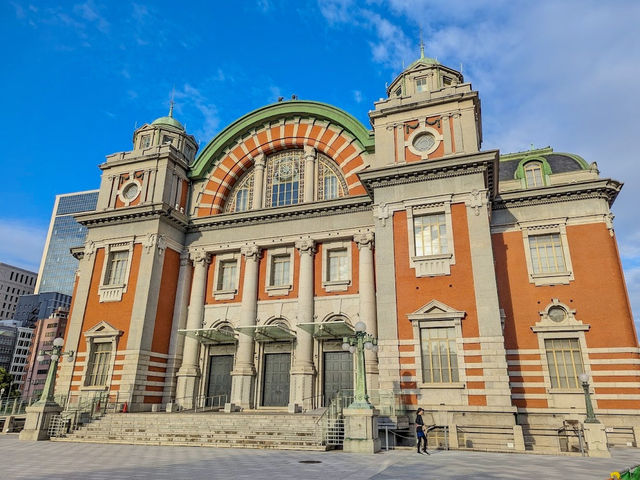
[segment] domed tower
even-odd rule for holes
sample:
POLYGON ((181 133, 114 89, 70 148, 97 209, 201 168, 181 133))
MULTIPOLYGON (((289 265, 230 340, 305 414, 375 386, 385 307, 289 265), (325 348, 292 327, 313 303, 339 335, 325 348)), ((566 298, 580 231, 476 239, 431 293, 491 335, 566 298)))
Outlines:
POLYGON ((72 396, 82 397, 88 391, 118 390, 120 398, 128 403, 130 410, 150 410, 152 404, 161 402, 168 393, 158 386, 158 369, 174 370, 176 358, 172 332, 179 324, 173 312, 181 312, 184 299, 176 296, 178 278, 186 278, 185 235, 188 222, 187 210, 190 186, 188 172, 198 147, 195 139, 173 115, 173 106, 169 114, 139 128, 133 134, 133 150, 109 155, 101 166, 102 174, 97 211, 77 216, 77 220, 88 229, 84 251, 77 254, 81 259, 66 344, 77 353, 74 363, 61 366, 59 388, 70 390, 72 396), (85 363, 80 377, 74 371, 76 361, 85 363))
POLYGON ((470 83, 465 83, 463 75, 459 71, 443 65, 436 59, 425 57, 423 44, 420 47, 420 57, 403 70, 387 87, 387 98, 375 102, 375 109, 369 115, 375 131, 376 145, 376 162, 378 166, 407 163, 453 155, 474 153, 479 151, 482 137, 479 93, 472 90, 470 83))

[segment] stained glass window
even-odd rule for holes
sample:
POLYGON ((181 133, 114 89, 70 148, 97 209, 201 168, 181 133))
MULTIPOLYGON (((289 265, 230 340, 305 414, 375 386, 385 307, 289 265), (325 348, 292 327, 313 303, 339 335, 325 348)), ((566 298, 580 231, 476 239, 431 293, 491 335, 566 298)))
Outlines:
POLYGON ((232 192, 226 206, 226 211, 231 212, 238 212, 250 210, 253 205, 254 171, 250 171, 242 177, 237 185, 232 192))
POLYGON ((302 163, 303 150, 287 150, 270 156, 267 161, 266 173, 267 179, 265 205, 267 207, 274 207, 283 206, 301 203, 303 200, 304 178, 304 167, 302 163))
POLYGON ((345 196, 346 188, 346 184, 339 170, 339 168, 334 161, 324 155, 319 153, 318 156, 318 200, 326 200, 333 199, 345 196))

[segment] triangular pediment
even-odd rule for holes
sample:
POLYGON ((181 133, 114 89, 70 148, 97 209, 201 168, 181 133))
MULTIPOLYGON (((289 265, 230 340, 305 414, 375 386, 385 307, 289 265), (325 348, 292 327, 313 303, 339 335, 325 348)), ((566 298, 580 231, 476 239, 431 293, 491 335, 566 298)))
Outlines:
POLYGON ((462 318, 466 315, 466 312, 457 310, 444 303, 434 299, 424 305, 414 312, 407 316, 411 320, 443 319, 462 318))
POLYGON ((124 333, 122 331, 117 329, 105 321, 101 321, 88 330, 84 332, 85 337, 94 337, 99 336, 103 337, 118 336, 122 335, 124 333))

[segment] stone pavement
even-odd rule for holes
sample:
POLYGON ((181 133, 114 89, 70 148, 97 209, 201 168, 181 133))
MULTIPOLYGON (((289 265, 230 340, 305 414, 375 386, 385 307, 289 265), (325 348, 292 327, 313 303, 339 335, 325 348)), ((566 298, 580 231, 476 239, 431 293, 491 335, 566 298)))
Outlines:
POLYGON ((413 450, 399 450, 372 455, 360 454, 345 454, 339 451, 317 452, 158 446, 49 442, 19 442, 16 434, 0 435, 0 479, 58 480, 81 479, 93 480, 144 479, 196 480, 201 479, 249 479, 253 480, 308 479, 352 480, 369 479, 381 480, 420 479, 607 479, 610 472, 640 463, 640 449, 619 449, 614 451, 612 459, 450 451, 435 451, 429 456, 416 454, 413 450), (300 463, 308 461, 321 463, 300 463))

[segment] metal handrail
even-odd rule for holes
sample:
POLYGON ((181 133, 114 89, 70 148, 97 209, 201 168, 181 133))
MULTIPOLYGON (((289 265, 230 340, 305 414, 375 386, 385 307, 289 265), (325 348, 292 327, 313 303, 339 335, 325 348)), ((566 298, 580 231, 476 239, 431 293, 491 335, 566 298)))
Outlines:
POLYGON ((212 396, 201 395, 194 397, 191 396, 179 397, 173 400, 178 406, 177 412, 187 412, 192 411, 195 413, 219 408, 223 408, 228 401, 228 394, 220 394, 212 396), (182 405, 187 402, 182 402, 180 401, 189 400, 194 403, 192 408, 184 408, 182 405))

